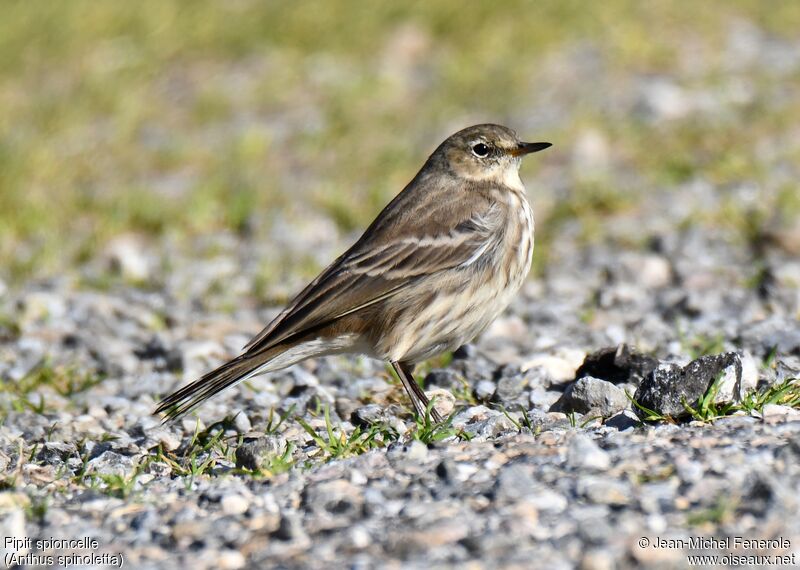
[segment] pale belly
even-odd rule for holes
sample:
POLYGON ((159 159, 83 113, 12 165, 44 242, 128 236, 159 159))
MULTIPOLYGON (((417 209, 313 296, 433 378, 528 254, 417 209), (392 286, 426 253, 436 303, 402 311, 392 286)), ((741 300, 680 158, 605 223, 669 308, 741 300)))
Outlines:
MULTIPOLYGON (((392 361, 419 362, 442 352, 451 351, 472 340, 487 328, 505 309, 517 293, 529 272, 533 250, 533 219, 530 207, 522 194, 512 194, 509 198, 512 202, 510 209, 512 214, 495 244, 473 263, 432 276, 405 292, 407 303, 398 303, 409 307, 392 317, 393 324, 377 339, 373 339, 374 356, 392 361)), ((401 300, 393 297, 392 304, 401 300)))
POLYGON ((444 352, 451 351, 469 342, 486 329, 506 308, 519 290, 530 268, 530 255, 526 255, 517 266, 512 269, 507 281, 500 281, 505 286, 497 287, 497 268, 492 268, 469 276, 467 286, 442 286, 429 303, 403 316, 389 334, 376 347, 377 356, 390 360, 418 362, 444 352))

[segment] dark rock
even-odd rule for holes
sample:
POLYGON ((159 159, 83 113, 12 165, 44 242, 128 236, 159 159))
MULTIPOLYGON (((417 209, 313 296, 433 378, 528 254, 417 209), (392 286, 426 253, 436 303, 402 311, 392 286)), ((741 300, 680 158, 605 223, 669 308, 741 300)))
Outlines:
POLYGON ((638 386, 643 378, 652 372, 658 366, 658 360, 650 356, 642 354, 625 344, 621 344, 616 347, 603 348, 587 356, 576 372, 575 378, 578 379, 582 377, 589 376, 605 380, 614 384, 631 383, 638 386))
POLYGON ((447 369, 433 369, 425 376, 423 384, 427 390, 434 386, 450 390, 464 386, 464 379, 462 375, 453 370, 447 369))
POLYGON ((243 468, 255 471, 268 466, 269 462, 275 457, 281 454, 285 448, 285 446, 279 437, 269 436, 264 437, 245 439, 235 452, 236 464, 237 468, 243 468))
POLYGON ((281 517, 280 523, 278 529, 273 533, 276 538, 287 541, 298 540, 306 537, 307 536, 303 527, 301 517, 295 514, 289 514, 287 513, 281 517))
POLYGON ((61 463, 65 461, 75 454, 77 454, 77 448, 73 443, 55 442, 47 442, 43 444, 41 449, 37 455, 37 460, 45 464, 54 464, 61 463))
POLYGON ((763 516, 768 512, 774 509, 774 505, 776 498, 775 483, 768 475, 762 474, 755 474, 746 484, 746 492, 741 505, 737 511, 741 513, 747 513, 756 516, 763 516))
POLYGON ((447 458, 438 463, 435 471, 438 477, 446 482, 451 483, 455 481, 458 470, 458 468, 454 460, 447 458))
MULTIPOLYGON (((665 416, 680 418, 690 415, 685 408, 684 403, 692 405, 707 391, 714 381, 722 375, 729 376, 733 384, 740 385, 742 376, 742 363, 738 354, 733 352, 712 356, 705 356, 691 362, 683 368, 675 364, 663 364, 654 370, 642 383, 637 390, 634 398, 642 406, 665 416)), ((637 412, 641 417, 645 413, 637 407, 637 412)))
POLYGON ((351 413, 351 421, 353 425, 367 428, 376 424, 386 423, 390 419, 385 407, 375 404, 367 404, 369 405, 359 407, 351 413))
POLYGON ((638 427, 640 422, 639 418, 635 414, 635 413, 629 410, 625 410, 608 419, 603 425, 616 429, 620 431, 624 431, 638 427))
POLYGON ((551 406, 550 411, 569 413, 576 412, 584 414, 599 415, 603 417, 609 417, 626 408, 628 404, 628 400, 624 392, 613 384, 604 380, 587 376, 577 380, 567 387, 562 397, 551 406))
POLYGON ((471 344, 465 344, 460 347, 453 352, 453 358, 459 360, 473 358, 477 352, 475 346, 471 344))
POLYGON ((494 375, 494 380, 499 380, 503 378, 508 378, 517 377, 522 374, 521 368, 515 364, 507 364, 499 367, 495 370, 494 375))
POLYGON ((360 403, 354 400, 347 398, 340 398, 342 397, 336 399, 335 404, 335 409, 338 416, 342 418, 352 417, 356 410, 361 407, 360 403))
POLYGON ((156 361, 156 369, 172 372, 178 372, 182 371, 184 365, 182 352, 176 348, 168 348, 159 336, 154 336, 143 346, 138 348, 133 351, 136 356, 143 360, 152 360, 156 361))

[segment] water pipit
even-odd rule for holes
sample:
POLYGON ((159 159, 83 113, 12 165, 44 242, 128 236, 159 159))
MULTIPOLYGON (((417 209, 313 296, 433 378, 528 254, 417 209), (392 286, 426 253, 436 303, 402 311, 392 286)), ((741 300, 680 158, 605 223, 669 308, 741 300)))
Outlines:
MULTIPOLYGON (((522 143, 513 131, 500 125, 484 124, 466 128, 449 137, 434 151, 411 182, 383 209, 359 240, 294 297, 278 316, 246 345, 241 354, 163 399, 155 413, 165 412, 167 420, 178 417, 233 384, 259 374, 278 370, 308 358, 339 353, 359 353, 390 362, 419 415, 425 414, 430 401, 412 375, 414 364, 465 344, 482 332, 507 306, 524 281, 532 261, 534 220, 518 171, 522 156, 548 148, 549 142, 522 143)), ((432 419, 441 423, 441 415, 433 408, 432 419)))

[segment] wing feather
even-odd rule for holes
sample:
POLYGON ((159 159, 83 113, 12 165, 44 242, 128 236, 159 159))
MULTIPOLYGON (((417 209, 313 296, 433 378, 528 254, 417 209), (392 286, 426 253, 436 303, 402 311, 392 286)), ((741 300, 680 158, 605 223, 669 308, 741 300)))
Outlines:
POLYGON ((277 344, 299 336, 393 296, 418 280, 442 271, 472 264, 496 243, 504 221, 503 211, 497 203, 486 200, 477 200, 475 206, 456 217, 451 210, 438 224, 428 218, 423 229, 407 223, 408 229, 404 234, 387 239, 384 234, 370 235, 370 230, 349 250, 337 259, 293 299, 277 317, 244 347, 249 352, 267 350, 277 344))

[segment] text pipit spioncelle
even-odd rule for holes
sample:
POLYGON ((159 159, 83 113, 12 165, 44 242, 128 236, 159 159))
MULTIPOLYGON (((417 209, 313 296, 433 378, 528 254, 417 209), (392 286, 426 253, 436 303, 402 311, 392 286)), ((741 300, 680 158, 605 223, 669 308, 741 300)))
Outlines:
MULTIPOLYGON (((165 412, 167 420, 176 418, 228 387, 255 375, 282 369, 307 358, 340 353, 359 353, 390 362, 410 397, 417 414, 424 415, 430 402, 412 375, 414 364, 446 351, 452 351, 477 336, 504 310, 525 279, 532 261, 534 218, 518 173, 522 156, 548 148, 550 143, 522 143, 513 131, 500 125, 484 124, 466 128, 449 137, 436 149, 410 183, 381 212, 357 242, 292 299, 282 312, 243 348, 243 353, 162 400, 155 413, 165 412)), ((431 408, 433 421, 442 422, 441 414, 431 408)))

